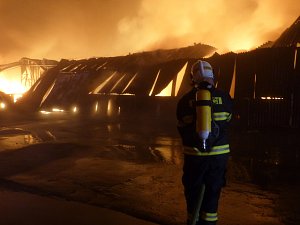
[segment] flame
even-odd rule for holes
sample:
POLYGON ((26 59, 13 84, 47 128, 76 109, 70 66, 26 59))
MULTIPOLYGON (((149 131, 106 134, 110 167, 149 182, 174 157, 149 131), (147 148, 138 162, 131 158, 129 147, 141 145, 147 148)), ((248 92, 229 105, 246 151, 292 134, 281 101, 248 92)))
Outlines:
POLYGON ((227 47, 229 51, 237 52, 245 52, 250 50, 254 48, 258 45, 253 38, 249 37, 243 37, 240 39, 234 39, 230 40, 227 44, 227 47))
POLYGON ((186 62, 186 63, 183 67, 179 72, 177 75, 176 82, 175 92, 175 96, 177 96, 183 80, 183 78, 185 74, 188 62, 186 62))
POLYGON ((172 96, 172 92, 173 80, 158 94, 154 96, 172 96))
POLYGON ((234 98, 235 94, 236 77, 236 58, 235 61, 233 75, 231 83, 231 85, 229 93, 232 98, 234 98))
POLYGON ((2 78, 0 78, 0 90, 7 94, 22 94, 27 91, 27 88, 20 83, 20 82, 12 80, 12 81, 2 78))
POLYGON ((266 97, 261 97, 262 100, 282 100, 285 98, 281 97, 276 97, 272 96, 274 97, 268 96, 266 97))
POLYGON ((152 96, 153 91, 157 81, 159 75, 161 70, 159 70, 156 77, 155 81, 154 81, 153 85, 149 94, 149 96, 152 96))
POLYGON ((109 77, 103 82, 93 91, 92 92, 93 94, 97 94, 100 90, 101 92, 101 88, 102 90, 103 88, 112 78, 117 72, 113 72, 115 73, 111 74, 111 76, 109 77))
POLYGON ((6 104, 2 102, 0 104, 0 109, 5 109, 6 108, 6 104))

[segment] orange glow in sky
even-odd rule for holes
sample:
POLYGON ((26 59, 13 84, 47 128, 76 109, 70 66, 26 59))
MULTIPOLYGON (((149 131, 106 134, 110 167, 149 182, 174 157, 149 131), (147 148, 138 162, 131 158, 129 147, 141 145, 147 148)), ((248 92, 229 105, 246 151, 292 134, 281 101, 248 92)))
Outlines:
POLYGON ((41 1, 33 0, 20 1, 12 0, 1 0, 0 15, 0 27, 1 31, 0 42, 0 65, 18 60, 23 57, 36 58, 40 59, 45 58, 59 60, 63 58, 72 59, 125 55, 129 53, 167 48, 176 48, 190 46, 196 43, 207 44, 217 48, 218 53, 225 53, 229 51, 235 51, 248 50, 277 39, 283 31, 287 28, 298 18, 300 10, 300 0, 292 0, 191 0, 187 1, 177 0, 132 0, 128 1, 122 0, 109 1, 103 0, 79 0, 75 1, 69 0, 59 1, 45 0, 41 1))
MULTIPOLYGON (((195 43, 200 43, 210 45, 216 48, 218 53, 249 51, 269 41, 274 41, 300 16, 300 0, 292 0, 190 0, 186 1, 178 0, 116 0, 112 1, 102 0, 67 0, 61 1, 45 0, 41 1, 33 0, 20 1, 14 0, 1 0, 0 13, 0 65, 17 61, 23 57, 59 60, 63 58, 72 59, 126 55, 130 53, 162 49, 167 49, 191 46, 195 43)), ((20 71, 14 74, 10 71, 5 70, 0 73, 0 90, 9 93, 23 93, 30 87, 24 87, 21 83, 20 71), (4 73, 12 73, 8 75, 4 73)), ((165 89, 166 93, 159 93, 170 95, 170 89, 165 89)), ((101 90, 101 86, 95 92, 101 90)))

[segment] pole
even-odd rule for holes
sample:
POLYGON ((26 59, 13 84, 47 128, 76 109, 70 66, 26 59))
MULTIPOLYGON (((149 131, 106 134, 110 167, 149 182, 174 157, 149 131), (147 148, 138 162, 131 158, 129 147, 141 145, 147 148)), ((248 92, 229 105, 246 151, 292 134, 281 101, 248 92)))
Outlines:
POLYGON ((196 206, 193 213, 191 223, 190 225, 195 225, 199 218, 199 214, 202 204, 205 191, 205 186, 206 185, 202 184, 199 192, 199 196, 198 197, 196 206))

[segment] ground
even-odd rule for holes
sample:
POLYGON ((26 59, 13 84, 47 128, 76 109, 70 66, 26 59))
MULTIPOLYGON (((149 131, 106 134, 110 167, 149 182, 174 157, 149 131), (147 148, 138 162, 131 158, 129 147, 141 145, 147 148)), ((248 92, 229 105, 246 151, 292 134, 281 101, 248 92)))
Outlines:
MULTIPOLYGON (((176 132, 176 127, 166 130, 164 124, 155 125, 151 122, 138 121, 135 125, 128 121, 106 121, 77 118, 71 118, 65 116, 42 118, 35 116, 29 119, 11 119, 3 121, 0 131, 0 199, 21 199, 19 195, 28 196, 36 196, 29 205, 39 202, 46 205, 54 199, 75 204, 83 204, 87 207, 96 207, 100 209, 109 209, 141 219, 150 223, 184 225, 186 220, 185 204, 181 182, 182 170, 182 157, 180 140, 176 132), (40 197, 48 199, 42 201, 40 197)), ((269 190, 249 182, 248 173, 231 158, 229 166, 227 187, 223 190, 220 203, 219 218, 219 225, 272 225, 299 224, 298 208, 299 196, 296 186, 282 186, 269 190)), ((111 224, 120 224, 119 217, 115 216, 111 224)), ((89 220, 87 215, 88 224, 95 224, 98 222, 89 220)), ((16 216, 22 212, 13 212, 16 216)))

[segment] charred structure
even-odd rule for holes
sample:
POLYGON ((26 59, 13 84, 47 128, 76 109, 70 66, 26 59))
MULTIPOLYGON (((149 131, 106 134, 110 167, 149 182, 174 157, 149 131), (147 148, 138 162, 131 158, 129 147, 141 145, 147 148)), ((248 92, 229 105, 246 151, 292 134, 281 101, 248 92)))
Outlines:
MULTIPOLYGON (((176 99, 190 88, 190 82, 189 75, 190 67, 196 59, 192 58, 184 58, 160 62, 139 63, 133 60, 131 56, 104 58, 97 58, 73 61, 61 60, 56 67, 49 70, 35 83, 18 105, 33 110, 39 110, 59 107, 69 110, 76 105, 82 111, 92 113, 97 105, 103 110, 108 108, 109 101, 113 101, 117 112, 119 107, 130 114, 142 108, 153 115, 161 116, 158 112, 174 110, 176 99), (164 91, 165 98, 158 96, 164 91), (160 108, 167 105, 171 108, 160 108)), ((300 94, 299 90, 300 82, 300 70, 299 47, 282 47, 275 48, 258 49, 250 52, 237 54, 233 53, 222 55, 216 54, 206 60, 214 66, 217 86, 222 89, 230 91, 235 99, 239 124, 249 127, 277 126, 292 127, 299 127, 300 94)), ((106 109, 102 114, 108 114, 106 109)))
MULTIPOLYGON (((173 115, 178 98, 190 88, 190 66, 198 59, 216 50, 212 46, 196 44, 187 48, 138 53, 123 56, 106 58, 95 58, 79 60, 61 60, 56 67, 49 69, 30 89, 17 106, 30 111, 43 110, 48 110, 54 107, 83 112, 88 115, 109 116, 116 116, 133 115, 137 112, 163 118, 164 115, 173 115)), ((216 83, 219 88, 229 92, 235 100, 236 113, 235 120, 237 125, 247 128, 287 127, 300 128, 300 78, 299 33, 299 17, 279 38, 271 48, 259 48, 249 52, 241 53, 229 53, 222 55, 217 54, 205 59, 213 66, 216 78, 216 83)))

